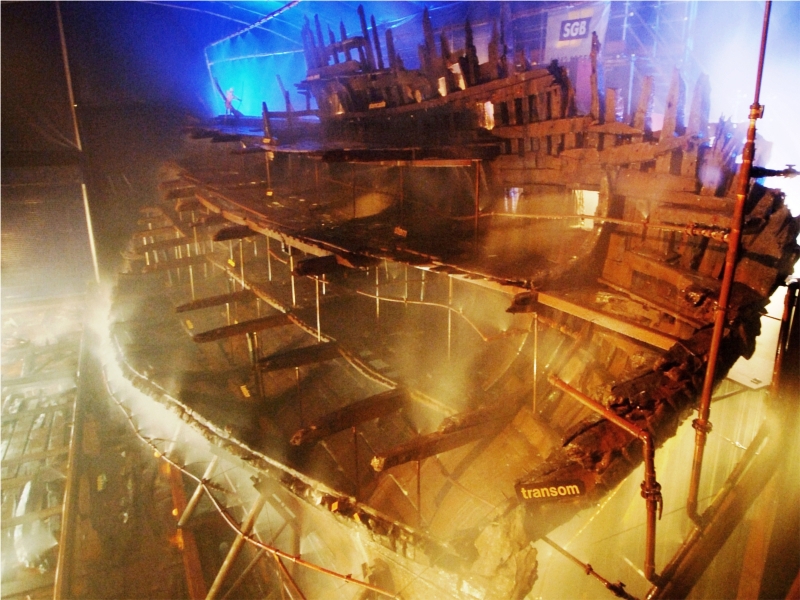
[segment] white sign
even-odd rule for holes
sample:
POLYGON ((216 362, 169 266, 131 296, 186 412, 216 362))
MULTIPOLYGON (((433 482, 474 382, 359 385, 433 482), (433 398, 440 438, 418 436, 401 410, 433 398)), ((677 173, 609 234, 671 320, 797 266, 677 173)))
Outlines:
POLYGON ((548 13, 545 59, 548 63, 554 59, 563 62, 576 57, 588 56, 591 51, 592 32, 596 32, 601 43, 604 41, 610 12, 610 2, 598 2, 588 5, 567 9, 558 10, 548 13))

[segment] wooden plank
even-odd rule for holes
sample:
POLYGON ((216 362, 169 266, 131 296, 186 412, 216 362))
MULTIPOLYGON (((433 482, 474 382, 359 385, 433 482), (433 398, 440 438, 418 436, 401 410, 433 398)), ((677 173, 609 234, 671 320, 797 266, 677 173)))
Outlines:
POLYGON ((268 372, 282 369, 302 366, 332 360, 341 356, 338 344, 334 342, 328 342, 286 351, 278 353, 259 359, 258 365, 259 370, 268 372))
POLYGON ((548 293, 540 292, 537 297, 538 302, 544 305, 577 317, 610 330, 627 336, 634 339, 662 349, 667 350, 680 340, 677 338, 600 311, 576 303, 564 298, 548 293))
POLYGON ((497 137, 504 138, 516 139, 528 137, 541 137, 551 135, 559 135, 568 133, 583 132, 589 127, 592 122, 591 117, 584 116, 562 119, 555 119, 536 122, 525 125, 501 126, 496 126, 491 133, 497 137))
POLYGON ((722 228, 730 228, 732 216, 711 210, 694 209, 680 206, 671 206, 662 204, 655 207, 651 214, 651 221, 657 223, 683 225, 694 224, 722 228))
POLYGON ((685 93, 685 87, 678 69, 674 68, 665 106, 663 122, 660 139, 665 139, 673 136, 678 129, 683 127, 681 120, 683 109, 683 104, 685 93))
POLYGON ((641 142, 613 147, 603 150, 600 154, 600 162, 604 165, 621 165, 644 162, 654 160, 658 157, 673 151, 686 145, 689 140, 684 136, 681 137, 669 138, 658 143, 646 142, 641 142))
POLYGON ((198 343, 205 343, 267 329, 283 326, 291 323, 288 314, 277 314, 217 328, 200 333, 193 336, 193 340, 198 343))
MULTIPOLYGON (((646 173, 632 169, 620 169, 612 185, 614 194, 629 197, 659 201, 674 202, 673 193, 678 192, 682 194, 677 198, 678 202, 695 202, 694 199, 707 198, 698 196, 693 193, 696 189, 697 182, 695 177, 686 177, 662 173, 647 172, 646 173)), ((709 208, 718 209, 719 205, 715 204, 709 208)))
POLYGON ((315 276, 317 277, 335 272, 343 268, 333 254, 328 256, 308 258, 297 262, 293 273, 298 276, 315 276))
POLYGON ((207 256, 202 254, 178 259, 161 260, 142 267, 141 273, 144 274, 173 269, 184 268, 195 265, 204 264, 207 260, 207 256))
POLYGON ((176 313, 187 312, 220 305, 233 302, 248 301, 256 297, 255 293, 249 289, 244 289, 232 293, 208 297, 196 300, 186 303, 180 305, 175 308, 176 313))
POLYGON ((142 238, 156 237, 171 234, 178 232, 177 228, 173 225, 166 226, 157 228, 141 230, 136 232, 131 236, 133 240, 141 245, 142 238))
POLYGON ((327 414, 294 433, 290 441, 293 446, 308 445, 338 432, 343 431, 361 423, 375 419, 398 410, 407 397, 406 390, 398 388, 361 400, 327 414))
POLYGON ((632 123, 634 128, 642 130, 650 130, 650 121, 652 106, 654 80, 652 76, 645 76, 642 81, 641 91, 639 99, 632 123))
POLYGON ((237 225, 235 226, 225 227, 216 232, 213 237, 213 242, 218 242, 238 239, 255 236, 258 233, 245 225, 237 225))
POLYGON ((193 196, 190 198, 183 198, 176 201, 174 209, 176 213, 198 210, 202 209, 202 204, 193 196))
POLYGON ((715 293, 718 291, 720 284, 719 280, 710 277, 706 277, 696 272, 675 267, 636 252, 627 251, 624 260, 634 270, 666 282, 674 286, 679 292, 693 285, 709 290, 715 293))
POLYGON ((421 460, 462 446, 485 437, 499 433, 507 424, 511 417, 507 414, 500 417, 491 418, 489 414, 484 421, 467 427, 448 431, 439 431, 416 438, 407 443, 396 446, 389 450, 375 454, 371 460, 371 467, 378 472, 415 460, 421 460))
POLYGON ((190 238, 182 236, 141 245, 141 244, 137 247, 138 255, 143 258, 145 252, 164 250, 168 250, 180 246, 184 246, 195 243, 190 238))

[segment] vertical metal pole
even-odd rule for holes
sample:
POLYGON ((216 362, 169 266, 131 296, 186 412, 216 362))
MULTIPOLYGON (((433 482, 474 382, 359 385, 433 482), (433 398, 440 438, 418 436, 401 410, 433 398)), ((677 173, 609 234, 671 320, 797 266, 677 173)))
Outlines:
POLYGON ((273 191, 271 181, 270 158, 271 152, 267 151, 265 157, 266 155, 266 175, 267 185, 266 196, 270 198, 273 194, 273 191))
POLYGON ((399 220, 401 227, 404 223, 404 167, 400 165, 399 170, 399 186, 400 190, 399 197, 400 202, 399 203, 399 220))
POLYGON ((452 323, 452 307, 453 285, 453 278, 448 274, 448 319, 447 342, 447 352, 448 360, 452 359, 451 358, 451 345, 452 323))
POLYGON ((206 600, 212 600, 217 597, 223 584, 242 548, 245 542, 245 538, 250 534, 261 510, 266 502, 266 494, 260 493, 253 506, 249 512, 226 557, 206 597, 206 600))
POLYGON ((190 282, 191 292, 191 296, 192 300, 195 300, 195 290, 194 285, 193 270, 193 266, 189 265, 188 269, 189 269, 190 282))
POLYGON ((425 290, 426 276, 426 271, 422 269, 421 274, 421 279, 420 298, 420 302, 424 301, 425 290))
POLYGON ((354 458, 354 462, 355 492, 355 497, 357 501, 359 497, 360 485, 358 453, 357 430, 356 426, 352 426, 353 446, 354 458))
POLYGON ((304 416, 302 397, 300 393, 300 371, 299 367, 295 367, 296 381, 296 392, 298 400, 298 405, 301 427, 305 425, 304 416))
POLYGON ((376 307, 376 318, 379 319, 380 313, 380 283, 379 272, 380 270, 378 265, 376 265, 375 272, 375 285, 376 307))
POLYGON ((292 302, 292 306, 295 307, 296 305, 296 291, 295 284, 294 265, 294 261, 292 253, 292 247, 288 246, 289 259, 290 275, 291 282, 292 302))
POLYGON ((318 342, 321 342, 321 331, 320 308, 319 277, 315 277, 315 285, 316 307, 317 335, 318 342))
POLYGON ((197 486, 177 524, 179 528, 185 527, 201 499, 205 489, 202 483, 210 480, 219 461, 219 457, 215 455, 210 462, 202 477, 201 483, 197 486))
POLYGON ((422 526, 421 508, 421 460, 418 459, 417 462, 417 498, 417 503, 418 521, 417 526, 420 527, 422 526))
POLYGON ((244 271, 243 248, 243 238, 240 238, 240 270, 242 286, 242 289, 244 289, 245 274, 244 271))
POLYGON ((533 369, 533 412, 535 417, 537 413, 537 393, 538 371, 538 313, 534 312, 534 346, 533 369))
POLYGON ((267 235, 266 240, 266 252, 267 256, 268 276, 268 281, 271 282, 272 280, 272 273, 271 256, 270 243, 270 239, 267 235))
POLYGON ((481 165, 479 159, 475 161, 475 186, 474 201, 475 205, 474 210, 474 240, 476 253, 478 248, 479 215, 480 209, 480 171, 481 165))
POLYGON ((762 116, 763 108, 759 103, 760 90, 771 6, 771 1, 767 1, 765 5, 760 52, 758 64, 754 100, 750 108, 747 136, 743 151, 742 161, 738 174, 737 191, 730 231, 723 275, 715 316, 714 327, 708 355, 708 362, 700 399, 699 416, 692 422, 696 432, 695 446, 687 507, 687 512, 692 520, 699 521, 699 515, 697 511, 699 489, 706 438, 711 429, 709 420, 711 399, 717 360, 726 322, 728 303, 734 277, 743 221, 745 201, 748 193, 751 170, 755 147, 756 120, 762 116))
POLYGON ((63 63, 66 79, 68 96, 73 124, 76 147, 79 152, 82 152, 82 144, 77 117, 75 109, 76 105, 72 83, 65 36, 60 8, 60 2, 56 2, 56 12, 58 24, 63 63))
POLYGON ((404 291, 404 301, 408 301, 408 264, 404 264, 404 282, 405 286, 404 291))
POLYGON ((91 253, 96 283, 100 284, 100 278, 98 261, 95 242, 90 210, 86 186, 85 183, 81 183, 81 187, 82 193, 87 227, 91 253))

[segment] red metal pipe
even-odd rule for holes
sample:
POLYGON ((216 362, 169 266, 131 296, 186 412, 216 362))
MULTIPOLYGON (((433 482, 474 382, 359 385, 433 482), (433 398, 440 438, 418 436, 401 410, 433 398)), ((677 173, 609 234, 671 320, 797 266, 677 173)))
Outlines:
POLYGON ((654 460, 655 449, 653 440, 650 433, 617 414, 597 401, 579 391, 555 376, 551 376, 549 380, 552 385, 570 395, 611 422, 617 425, 644 443, 643 450, 645 469, 645 478, 641 485, 641 496, 646 499, 647 513, 647 524, 644 569, 646 578, 653 583, 656 579, 655 568, 656 512, 661 513, 662 503, 661 488, 656 479, 654 460))
POLYGON ((759 103, 759 99, 771 5, 771 1, 766 1, 754 101, 750 108, 749 124, 742 162, 738 175, 736 199, 729 237, 722 282, 716 310, 714 326, 709 352, 708 363, 700 399, 699 416, 693 423, 696 433, 695 447, 687 505, 687 511, 690 518, 697 523, 701 519, 697 511, 698 494, 706 439, 711 427, 709 420, 711 399, 719 350, 724 332, 730 292, 734 278, 737 256, 739 248, 745 203, 749 187, 750 175, 755 148, 756 120, 762 116, 763 108, 759 103))

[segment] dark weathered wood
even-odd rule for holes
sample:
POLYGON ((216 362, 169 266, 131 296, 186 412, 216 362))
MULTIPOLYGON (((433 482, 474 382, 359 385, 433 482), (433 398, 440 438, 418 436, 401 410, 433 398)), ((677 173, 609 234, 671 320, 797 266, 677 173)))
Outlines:
POLYGON ((176 213, 185 212, 196 210, 200 210, 202 208, 202 204, 193 196, 192 197, 179 199, 176 201, 174 209, 176 213))
POLYGON ((193 340, 199 343, 204 343, 244 334, 286 325, 291 322, 287 314, 277 314, 214 329, 194 335, 193 340))
POLYGON ((411 441, 375 455, 371 461, 372 468, 378 472, 415 460, 419 460, 454 449, 487 436, 496 434, 507 424, 511 417, 507 415, 492 418, 488 413, 485 420, 476 424, 471 421, 469 426, 445 431, 439 431, 418 437, 411 441))
POLYGON ((254 292, 249 289, 236 291, 232 293, 208 297, 182 304, 176 307, 175 311, 179 313, 192 311, 204 308, 216 306, 230 302, 247 301, 254 299, 256 297, 254 292))
POLYGON ((637 129, 649 131, 651 126, 650 122, 653 100, 653 93, 654 81, 652 76, 645 76, 642 82, 641 92, 638 104, 633 119, 632 126, 637 129))
POLYGON ((692 104, 686 134, 690 136, 698 135, 704 138, 706 138, 709 120, 710 106, 710 85, 708 75, 702 74, 698 79, 695 86, 692 100, 692 104))
POLYGON ((185 268, 191 266, 205 263, 207 259, 203 254, 177 259, 163 260, 159 262, 144 266, 141 271, 143 274, 180 268, 185 268))
POLYGON ((167 250, 179 246, 184 246, 188 244, 194 244, 193 240, 182 236, 163 240, 138 246, 139 255, 143 257, 143 252, 147 252, 159 250, 167 250))
POLYGON ((259 234, 245 225, 235 225, 237 226, 226 227, 217 231, 213 237, 213 241, 218 242, 251 237, 259 234))
POLYGON ((665 107, 664 118, 661 133, 662 140, 673 135, 683 127, 683 116, 684 84, 680 76, 679 70, 675 68, 673 73, 665 107))
POLYGON ((136 242, 141 244, 142 238, 147 238, 167 235, 176 233, 177 229, 173 224, 168 226, 143 230, 137 232, 132 235, 132 239, 136 242))
POLYGON ((334 411, 318 419, 311 424, 295 432, 290 441, 294 446, 308 445, 338 432, 343 431, 361 423, 389 414, 399 409, 407 396, 405 389, 394 389, 386 392, 369 397, 334 411))
POLYGON ((210 226, 219 224, 227 222, 227 219, 220 213, 213 213, 199 218, 191 224, 194 226, 210 226))
POLYGON ((182 198, 189 198, 193 196, 196 190, 196 186, 192 185, 186 185, 188 186, 174 188, 167 191, 164 195, 166 200, 176 200, 182 198))
POLYGON ((642 142, 608 148, 600 152, 600 162, 605 165, 620 165, 650 161, 662 155, 684 146, 688 140, 684 137, 677 137, 662 140, 657 144, 649 142, 642 142))
POLYGON ((258 366, 259 370, 268 372, 288 368, 296 367, 328 361, 339 357, 340 353, 338 344, 334 342, 323 343, 278 353, 259 359, 258 366))
POLYGON ((500 126, 496 126, 492 131, 493 135, 503 138, 512 138, 541 137, 549 135, 557 135, 585 131, 592 122, 591 117, 573 117, 575 118, 556 119, 530 123, 526 125, 500 126))
POLYGON ((342 268, 333 254, 328 256, 314 257, 300 261, 295 265, 294 274, 298 276, 314 276, 318 277, 324 275, 332 273, 342 268))

